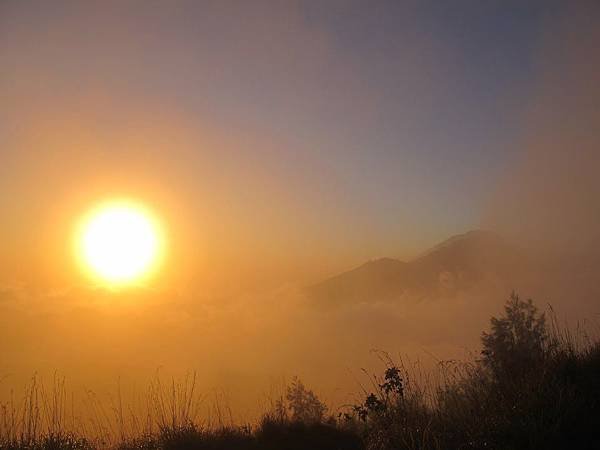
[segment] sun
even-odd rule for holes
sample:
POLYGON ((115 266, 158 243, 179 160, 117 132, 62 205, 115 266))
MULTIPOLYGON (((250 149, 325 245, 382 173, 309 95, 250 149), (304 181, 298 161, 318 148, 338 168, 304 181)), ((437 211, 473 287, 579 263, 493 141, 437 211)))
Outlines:
POLYGON ((83 220, 78 233, 77 242, 78 254, 86 270, 99 279, 112 286, 130 284, 140 281, 150 275, 159 263, 163 247, 162 236, 158 222, 147 208, 138 203, 123 200, 105 203, 95 209, 83 220))

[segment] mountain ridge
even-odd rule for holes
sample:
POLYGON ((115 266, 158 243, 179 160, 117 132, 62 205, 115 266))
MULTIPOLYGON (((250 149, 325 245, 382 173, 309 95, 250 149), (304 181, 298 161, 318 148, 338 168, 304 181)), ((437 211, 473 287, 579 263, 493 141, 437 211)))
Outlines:
POLYGON ((412 301, 444 295, 453 295, 462 290, 468 289, 487 277, 505 279, 511 269, 519 260, 521 256, 516 248, 507 243, 499 234, 485 230, 471 230, 465 233, 453 236, 435 245, 414 259, 407 261, 386 257, 369 261, 351 270, 335 275, 307 288, 307 294, 310 299, 322 305, 332 305, 352 303, 361 303, 386 302, 402 300, 412 301))

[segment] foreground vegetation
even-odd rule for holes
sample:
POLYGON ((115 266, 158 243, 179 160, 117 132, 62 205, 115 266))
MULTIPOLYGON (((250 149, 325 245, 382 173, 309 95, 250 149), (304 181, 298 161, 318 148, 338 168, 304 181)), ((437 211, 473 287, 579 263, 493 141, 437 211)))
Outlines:
POLYGON ((574 336, 547 322, 544 314, 539 314, 531 300, 523 301, 513 294, 506 304, 503 317, 491 319, 491 330, 482 334, 482 356, 471 363, 446 363, 442 365, 443 379, 434 385, 410 378, 405 370, 390 361, 382 376, 373 378, 372 389, 364 392, 364 400, 333 417, 315 394, 298 380, 293 381, 286 393, 258 423, 252 426, 203 426, 193 418, 193 382, 166 389, 159 385, 151 387, 148 401, 153 413, 135 435, 122 433, 117 443, 103 438, 102 429, 93 438, 79 428, 74 419, 68 427, 62 409, 65 399, 63 384, 55 383, 50 396, 34 385, 26 401, 19 407, 9 404, 2 405, 0 412, 0 449, 91 449, 109 447, 125 450, 135 449, 292 450, 514 449, 600 449, 600 344, 581 335, 574 336))

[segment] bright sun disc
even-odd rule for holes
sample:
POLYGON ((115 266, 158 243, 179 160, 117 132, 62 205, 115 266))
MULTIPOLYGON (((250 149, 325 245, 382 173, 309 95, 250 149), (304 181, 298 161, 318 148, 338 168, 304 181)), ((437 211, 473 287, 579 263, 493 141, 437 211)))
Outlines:
POLYGON ((145 209, 138 205, 127 202, 117 202, 104 205, 92 213, 84 223, 80 232, 79 241, 79 251, 85 265, 98 277, 111 284, 123 284, 132 282, 142 278, 149 273, 158 261, 161 245, 160 233, 156 223, 145 209))

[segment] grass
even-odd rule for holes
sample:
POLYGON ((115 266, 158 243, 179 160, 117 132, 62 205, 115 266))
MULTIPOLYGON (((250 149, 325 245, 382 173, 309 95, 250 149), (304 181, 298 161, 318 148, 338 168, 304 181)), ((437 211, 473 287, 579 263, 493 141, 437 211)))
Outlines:
POLYGON ((349 406, 335 418, 329 415, 326 407, 313 392, 296 379, 257 423, 242 425, 224 424, 222 420, 208 425, 199 419, 200 396, 196 391, 195 376, 189 376, 180 382, 162 383, 158 377, 149 387, 143 412, 124 411, 120 395, 107 409, 90 394, 87 406, 91 420, 77 419, 63 380, 56 377, 47 389, 34 377, 28 387, 27 394, 17 402, 12 398, 0 406, 0 449, 70 450, 111 448, 117 450, 151 449, 248 450, 361 450, 565 449, 600 449, 600 342, 588 338, 582 333, 572 334, 538 313, 533 304, 512 296, 507 303, 504 317, 492 319, 491 330, 482 336, 483 350, 481 358, 470 362, 441 362, 439 376, 434 379, 432 374, 412 374, 402 366, 386 358, 387 368, 381 376, 372 376, 370 387, 363 389, 361 401, 349 406))

